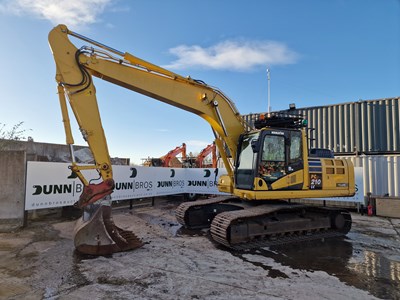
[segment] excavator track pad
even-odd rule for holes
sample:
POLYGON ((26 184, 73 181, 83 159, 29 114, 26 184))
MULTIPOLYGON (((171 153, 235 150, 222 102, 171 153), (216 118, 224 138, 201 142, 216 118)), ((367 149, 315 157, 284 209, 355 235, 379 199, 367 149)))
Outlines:
POLYGON ((99 256, 110 255, 114 253, 132 250, 144 246, 142 242, 133 232, 122 229, 115 225, 111 215, 112 209, 110 205, 92 204, 85 208, 82 218, 77 221, 74 231, 74 243, 77 251, 83 254, 95 255, 99 256))
POLYGON ((231 197, 222 196, 206 200, 182 203, 176 210, 176 215, 178 222, 188 229, 205 228, 210 228, 211 237, 215 242, 231 249, 240 250, 264 247, 308 240, 312 240, 346 235, 350 231, 352 222, 350 213, 343 209, 337 209, 322 207, 317 207, 298 204, 291 204, 285 201, 278 201, 274 203, 252 205, 231 197))
POLYGON ((235 197, 229 196, 220 196, 212 198, 203 200, 184 202, 179 205, 175 212, 176 217, 178 222, 186 228, 190 229, 194 229, 209 228, 214 217, 219 213, 232 210, 242 209, 242 207, 236 205, 226 204, 225 203, 235 199, 235 197))
POLYGON ((351 216, 346 210, 315 207, 300 205, 261 205, 243 210, 224 212, 216 216, 211 223, 211 235, 214 241, 226 247, 237 250, 265 247, 274 245, 333 237, 343 236, 347 234, 351 228, 351 216))

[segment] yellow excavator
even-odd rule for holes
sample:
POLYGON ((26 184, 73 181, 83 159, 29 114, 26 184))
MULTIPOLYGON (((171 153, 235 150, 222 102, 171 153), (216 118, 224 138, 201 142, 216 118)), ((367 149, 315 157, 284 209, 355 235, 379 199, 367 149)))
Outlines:
POLYGON ((83 209, 83 215, 76 227, 74 239, 76 249, 82 253, 101 255, 130 250, 142 246, 142 242, 134 233, 117 227, 111 217, 111 194, 115 187, 108 148, 100 117, 93 78, 96 77, 198 115, 210 124, 221 157, 228 174, 219 177, 218 189, 228 195, 203 200, 183 203, 176 210, 177 220, 184 226, 190 228, 210 227, 211 235, 216 242, 230 248, 240 249, 314 238, 344 235, 351 229, 351 216, 346 210, 313 207, 291 203, 290 199, 352 196, 355 192, 354 168, 350 160, 309 156, 306 123, 301 117, 275 114, 268 114, 257 121, 254 127, 249 127, 239 113, 232 101, 219 90, 202 81, 182 76, 127 53, 122 52, 69 30, 65 25, 59 25, 49 32, 49 42, 56 65, 56 78, 67 143, 70 147, 72 159, 71 170, 84 183, 84 190, 76 205, 83 209), (74 161, 73 140, 67 106, 67 99, 82 133, 94 156, 95 165, 79 165, 74 161), (101 177, 99 184, 88 181, 84 172, 95 169, 101 177), (78 48, 69 40, 70 36, 89 44, 78 48))

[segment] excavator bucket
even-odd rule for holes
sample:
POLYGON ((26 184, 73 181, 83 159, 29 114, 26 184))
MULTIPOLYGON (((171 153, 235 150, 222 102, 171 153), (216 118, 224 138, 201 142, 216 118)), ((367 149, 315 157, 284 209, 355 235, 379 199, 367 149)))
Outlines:
POLYGON ((74 243, 77 251, 84 254, 95 255, 109 255, 118 252, 133 250, 142 246, 143 244, 141 241, 133 232, 122 229, 116 226, 111 215, 112 209, 110 205, 98 204, 90 204, 84 208, 83 216, 77 221, 74 231, 74 243))

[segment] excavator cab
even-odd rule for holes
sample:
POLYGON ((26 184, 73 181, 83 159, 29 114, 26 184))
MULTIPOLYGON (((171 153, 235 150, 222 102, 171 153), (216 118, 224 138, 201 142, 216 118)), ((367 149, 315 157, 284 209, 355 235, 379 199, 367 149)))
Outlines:
MULTIPOLYGON (((289 127, 287 122, 280 124, 280 126, 285 123, 288 128, 280 127, 275 128, 269 127, 265 127, 259 130, 240 136, 235 173, 235 185, 237 189, 252 190, 295 189, 302 189, 302 184, 297 183, 294 185, 289 184, 285 177, 290 174, 303 169, 305 160, 303 148, 306 140, 305 133, 300 124, 293 122, 289 127)), ((299 119, 296 116, 295 120, 299 119)))

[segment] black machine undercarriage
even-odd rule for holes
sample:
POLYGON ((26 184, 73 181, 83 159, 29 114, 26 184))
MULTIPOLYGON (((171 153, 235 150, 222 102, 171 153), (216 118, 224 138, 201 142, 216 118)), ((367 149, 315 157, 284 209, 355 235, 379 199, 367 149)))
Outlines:
POLYGON ((214 241, 228 248, 239 250, 262 247, 293 242, 346 235, 351 228, 351 215, 346 210, 307 206, 300 204, 292 204, 285 201, 252 204, 233 197, 223 196, 209 199, 191 202, 184 202, 176 209, 176 216, 179 223, 189 229, 210 228, 210 232, 214 241))

